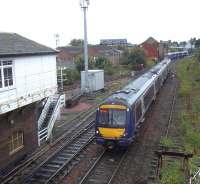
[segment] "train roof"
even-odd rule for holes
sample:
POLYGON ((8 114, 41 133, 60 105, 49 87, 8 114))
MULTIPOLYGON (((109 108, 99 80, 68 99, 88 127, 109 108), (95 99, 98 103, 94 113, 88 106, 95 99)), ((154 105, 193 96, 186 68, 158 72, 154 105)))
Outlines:
POLYGON ((186 53, 184 54, 188 54, 188 51, 180 51, 176 52, 170 52, 165 55, 171 55, 182 54, 186 53))
POLYGON ((107 99, 113 101, 115 100, 119 100, 124 102, 128 104, 128 105, 132 105, 146 90, 158 76, 170 62, 172 60, 168 59, 165 59, 152 68, 146 73, 141 76, 135 80, 131 82, 126 86, 120 90, 115 92, 112 96, 107 99))

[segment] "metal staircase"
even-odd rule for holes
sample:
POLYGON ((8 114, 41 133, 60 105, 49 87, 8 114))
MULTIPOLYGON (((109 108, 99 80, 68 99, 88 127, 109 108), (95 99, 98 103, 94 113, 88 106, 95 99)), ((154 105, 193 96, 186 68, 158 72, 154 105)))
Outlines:
POLYGON ((57 95, 51 96, 49 97, 46 103, 38 120, 38 141, 39 147, 42 142, 49 140, 50 137, 56 120, 58 115, 59 115, 60 111, 60 107, 64 105, 65 100, 65 96, 63 95, 55 94, 57 95))

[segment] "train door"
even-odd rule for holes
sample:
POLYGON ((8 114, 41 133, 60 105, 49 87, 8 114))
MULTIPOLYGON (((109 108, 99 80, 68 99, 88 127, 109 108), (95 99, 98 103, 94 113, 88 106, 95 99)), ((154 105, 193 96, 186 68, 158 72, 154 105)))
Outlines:
POLYGON ((142 104, 141 100, 140 100, 136 102, 135 109, 135 126, 136 128, 141 121, 142 119, 142 113, 143 115, 142 110, 142 104))

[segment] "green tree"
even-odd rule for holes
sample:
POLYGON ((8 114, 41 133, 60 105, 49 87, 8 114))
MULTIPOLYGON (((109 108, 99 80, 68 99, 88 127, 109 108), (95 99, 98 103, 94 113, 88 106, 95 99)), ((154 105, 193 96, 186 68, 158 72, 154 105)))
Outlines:
POLYGON ((83 47, 84 41, 81 39, 72 39, 69 44, 69 45, 74 46, 76 46, 83 47))
POLYGON ((74 84, 72 83, 80 78, 79 72, 75 69, 65 69, 63 72, 64 77, 65 75, 64 85, 69 85, 74 84))
MULTIPOLYGON (((79 72, 84 70, 85 69, 84 66, 84 60, 83 55, 79 55, 77 58, 76 56, 75 63, 76 68, 79 72)), ((93 69, 94 67, 94 63, 92 59, 90 57, 88 60, 88 67, 89 69, 93 69)))
POLYGON ((129 64, 128 58, 129 56, 129 51, 127 48, 123 53, 121 60, 122 60, 122 64, 127 65, 129 64))
POLYGON ((140 48, 136 48, 134 49, 125 51, 123 55, 123 62, 124 64, 128 64, 131 68, 132 69, 138 69, 145 66, 146 64, 146 56, 144 50, 140 48))
POLYGON ((180 46, 179 45, 177 41, 173 41, 172 43, 171 41, 171 46, 176 47, 180 46))
POLYGON ((191 38, 190 41, 191 45, 195 45, 196 41, 196 38, 191 38))
POLYGON ((200 46, 200 39, 198 39, 197 41, 196 39, 195 46, 197 48, 199 48, 200 46))
POLYGON ((83 71, 84 69, 84 63, 83 56, 78 56, 77 58, 76 56, 75 63, 76 69, 79 71, 83 71))
POLYGON ((200 47, 196 49, 195 56, 196 60, 200 63, 200 47))
POLYGON ((187 42, 185 41, 181 41, 180 43, 179 41, 179 46, 184 47, 186 46, 187 42))
POLYGON ((95 61, 95 67, 102 69, 109 67, 113 66, 112 65, 110 61, 110 60, 105 57, 101 56, 102 57, 98 57, 95 61))

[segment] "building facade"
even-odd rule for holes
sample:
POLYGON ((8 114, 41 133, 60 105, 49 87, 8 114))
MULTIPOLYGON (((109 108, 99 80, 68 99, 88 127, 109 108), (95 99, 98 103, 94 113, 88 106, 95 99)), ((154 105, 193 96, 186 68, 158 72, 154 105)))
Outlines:
POLYGON ((101 39, 100 41, 100 45, 113 46, 128 46, 128 44, 127 39, 101 39))
POLYGON ((18 163, 22 159, 26 157, 36 149, 38 145, 38 131, 37 127, 38 107, 41 101, 47 97, 54 94, 57 90, 56 67, 56 56, 57 52, 54 50, 14 33, 0 33, 0 156, 0 175, 2 175, 18 163))
POLYGON ((159 42, 153 38, 151 37, 149 37, 146 41, 139 45, 144 49, 144 50, 147 56, 148 57, 154 59, 158 59, 159 57, 159 42))
MULTIPOLYGON (((62 47, 58 48, 59 54, 58 52, 57 59, 57 67, 60 68, 60 67, 65 68, 74 68, 75 66, 75 61, 77 57, 83 54, 83 48, 81 47, 75 47, 71 46, 73 47, 62 47)), ((105 57, 109 60, 110 60, 113 65, 117 65, 120 63, 120 59, 122 54, 122 51, 118 50, 118 49, 103 45, 96 45, 92 46, 89 46, 88 49, 88 54, 91 59, 94 58, 94 59, 100 57, 105 57)))

